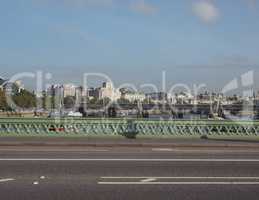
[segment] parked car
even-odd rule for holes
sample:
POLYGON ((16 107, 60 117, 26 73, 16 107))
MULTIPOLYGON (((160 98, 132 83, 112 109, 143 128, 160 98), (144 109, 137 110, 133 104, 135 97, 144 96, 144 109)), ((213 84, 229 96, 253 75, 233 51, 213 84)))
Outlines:
POLYGON ((78 112, 75 112, 71 111, 66 115, 69 117, 82 117, 83 116, 82 113, 78 112))

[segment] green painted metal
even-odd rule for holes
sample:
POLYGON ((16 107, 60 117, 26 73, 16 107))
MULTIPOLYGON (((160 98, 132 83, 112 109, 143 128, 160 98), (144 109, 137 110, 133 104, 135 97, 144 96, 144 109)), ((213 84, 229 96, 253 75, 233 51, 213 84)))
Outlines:
POLYGON ((35 118, 0 118, 0 135, 16 134, 17 135, 41 135, 52 136, 63 135, 102 136, 120 136, 120 135, 132 137, 136 135, 140 136, 155 137, 195 137, 203 135, 214 136, 243 136, 250 137, 259 136, 259 121, 234 121, 200 120, 191 121, 189 120, 173 120, 167 121, 132 119, 83 119, 65 118, 57 119, 35 118))

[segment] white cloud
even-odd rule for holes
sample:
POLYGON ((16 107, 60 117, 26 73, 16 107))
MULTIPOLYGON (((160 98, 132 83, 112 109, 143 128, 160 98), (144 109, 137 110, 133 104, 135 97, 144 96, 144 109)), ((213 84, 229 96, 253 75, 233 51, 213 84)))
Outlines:
POLYGON ((63 0, 63 1, 74 4, 83 5, 99 6, 104 6, 111 5, 113 2, 113 0, 63 0))
POLYGON ((220 16, 219 10, 218 9, 211 1, 205 0, 200 0, 193 3, 193 4, 192 8, 194 13, 202 22, 207 23, 212 23, 218 20, 220 16))
POLYGON ((113 4, 113 0, 36 0, 39 2, 51 4, 61 4, 69 6, 83 7, 84 6, 109 6, 113 4))
POLYGON ((132 10, 139 13, 148 15, 156 13, 158 10, 158 8, 153 5, 150 4, 145 2, 144 0, 138 0, 137 2, 133 3, 130 7, 132 10))
POLYGON ((227 65, 244 66, 255 65, 256 62, 250 57, 249 56, 241 55, 227 55, 229 56, 224 56, 220 59, 223 63, 223 64, 227 65))
POLYGON ((251 9, 255 9, 257 5, 258 1, 257 3, 257 0, 247 0, 248 2, 248 4, 251 9))

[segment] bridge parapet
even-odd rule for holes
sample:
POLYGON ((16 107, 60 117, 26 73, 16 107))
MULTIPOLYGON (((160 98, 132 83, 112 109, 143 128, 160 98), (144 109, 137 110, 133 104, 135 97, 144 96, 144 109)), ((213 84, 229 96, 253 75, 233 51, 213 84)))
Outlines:
POLYGON ((259 136, 259 121, 243 121, 238 122, 234 121, 206 120, 170 120, 166 121, 154 120, 128 119, 75 119, 67 118, 54 120, 56 119, 14 118, 0 118, 0 135, 16 135, 27 136, 25 135, 34 136, 112 136, 132 136, 161 137, 197 137, 205 135, 212 136, 259 136))

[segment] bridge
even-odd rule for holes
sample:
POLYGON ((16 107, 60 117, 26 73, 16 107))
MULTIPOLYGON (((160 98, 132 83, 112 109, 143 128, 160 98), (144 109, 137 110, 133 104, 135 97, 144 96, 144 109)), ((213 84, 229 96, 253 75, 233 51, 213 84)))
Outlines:
POLYGON ((215 136, 240 137, 259 137, 259 121, 249 121, 205 120, 160 120, 126 119, 90 118, 83 119, 67 118, 54 119, 38 118, 0 118, 0 136, 80 136, 123 136, 131 138, 140 137, 188 137, 215 136))
MULTIPOLYGON (((213 105, 209 104, 170 104, 167 103, 163 104, 140 104, 142 105, 136 104, 116 104, 112 105, 119 108, 127 110, 130 109, 138 109, 140 105, 144 110, 151 110, 155 108, 160 110, 164 110, 171 111, 169 110, 184 111, 190 111, 192 110, 206 112, 208 113, 212 111, 216 111, 216 109, 220 108, 224 110, 233 111, 242 111, 244 108, 248 110, 259 111, 259 104, 244 105, 242 104, 236 104, 222 105, 218 106, 214 104, 213 105)), ((104 106, 100 104, 96 105, 86 104, 85 105, 86 108, 95 109, 102 109, 104 106)))

